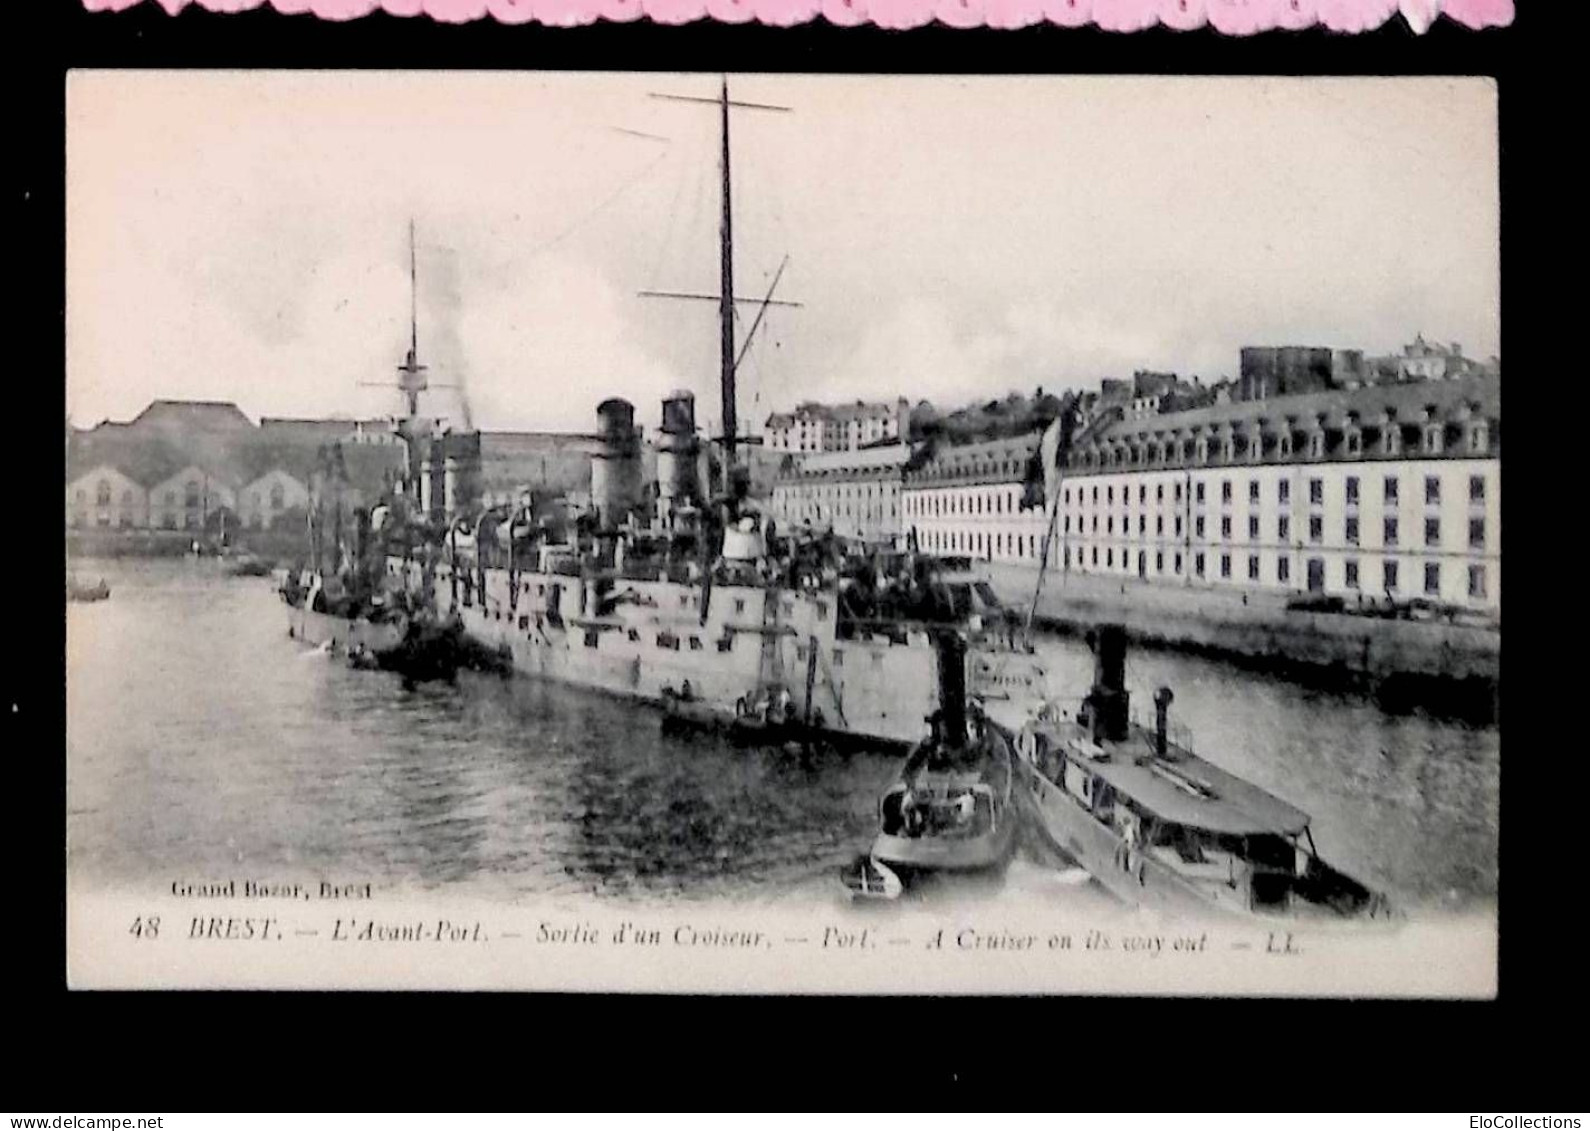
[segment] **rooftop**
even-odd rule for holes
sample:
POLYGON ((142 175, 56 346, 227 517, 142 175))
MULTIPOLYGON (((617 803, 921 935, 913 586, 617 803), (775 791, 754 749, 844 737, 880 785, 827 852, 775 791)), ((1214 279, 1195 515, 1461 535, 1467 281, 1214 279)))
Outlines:
POLYGON ((1327 390, 1258 400, 1224 403, 1145 418, 1109 421, 1088 439, 1113 440, 1154 437, 1158 434, 1247 425, 1264 420, 1276 426, 1290 419, 1307 428, 1322 420, 1327 428, 1343 428, 1354 414, 1360 424, 1377 423, 1388 410, 1402 423, 1419 423, 1428 408, 1443 420, 1475 405, 1479 415, 1491 419, 1500 419, 1500 381, 1492 377, 1474 376, 1454 380, 1327 390))

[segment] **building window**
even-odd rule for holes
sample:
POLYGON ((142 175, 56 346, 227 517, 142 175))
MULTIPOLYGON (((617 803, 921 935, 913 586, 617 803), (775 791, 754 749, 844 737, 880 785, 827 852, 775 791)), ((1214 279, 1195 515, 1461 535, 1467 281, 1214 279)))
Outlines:
POLYGON ((1205 503, 1205 484, 1200 482, 1195 485, 1195 501, 1199 504, 1205 503))
POLYGON ((1440 500, 1440 481, 1438 476, 1426 476, 1425 481, 1425 503, 1430 504, 1438 504, 1440 500))
POLYGON ((1194 567, 1196 576, 1201 577, 1205 576, 1205 556, 1202 552, 1195 555, 1194 567))
POLYGON ((1164 501, 1164 494, 1163 483, 1156 484, 1156 502, 1161 503, 1164 501))
POLYGON ((1231 555, 1227 553, 1221 555, 1221 561, 1220 572, 1222 579, 1229 579, 1231 575, 1231 555))
POLYGON ((1174 518, 1174 532, 1176 537, 1181 537, 1183 529, 1183 519, 1179 515, 1174 518))
POLYGON ((585 647, 590 648, 598 648, 600 635, 597 630, 592 629, 585 632, 583 638, 585 647))
POLYGON ((1359 562, 1355 559, 1346 559, 1345 564, 1345 584, 1347 588, 1355 590, 1359 588, 1359 562))
POLYGON ((1469 523, 1469 544, 1471 548, 1482 549, 1485 544, 1485 520, 1481 518, 1472 518, 1469 523))
POLYGON ((1223 504, 1229 504, 1232 499, 1232 486, 1230 480, 1223 480, 1221 484, 1221 500, 1223 504))
POLYGON ((110 505, 112 497, 112 488, 108 481, 102 480, 97 484, 96 497, 96 501, 99 506, 105 507, 110 505))
POLYGON ((1469 498, 1471 502, 1483 502, 1486 496, 1484 476, 1471 476, 1469 480, 1469 498))
POLYGON ((1438 547, 1440 543, 1440 520, 1436 518, 1426 518, 1425 523, 1425 536, 1424 540, 1427 547, 1438 547))
POLYGON ((1386 593, 1395 593, 1398 587, 1398 563, 1394 561, 1388 561, 1383 564, 1383 587, 1386 593))
POLYGON ((1179 483, 1174 484, 1173 490, 1174 500, 1179 503, 1182 499, 1182 484, 1178 482, 1179 483))
POLYGON ((1359 480, 1357 476, 1347 476, 1345 482, 1346 502, 1350 506, 1359 504, 1359 480))
POLYGON ((1288 540, 1290 535, 1290 520, 1288 515, 1282 515, 1278 517, 1277 528, 1277 535, 1279 540, 1284 542, 1288 540))
POLYGON ((1146 534, 1146 515, 1139 514, 1138 527, 1139 534, 1146 534))
POLYGON ((1345 521, 1345 539, 1348 544, 1353 545, 1359 544, 1359 519, 1356 517, 1348 517, 1345 521))
POLYGON ((1183 566, 1183 555, 1179 552, 1174 555, 1173 561, 1175 574, 1179 576, 1182 572, 1183 566))
POLYGON ((1113 549, 1107 549, 1106 554, 1106 568, 1113 568, 1113 549))
POLYGON ((1309 481, 1309 502, 1314 505, 1319 505, 1323 503, 1323 480, 1316 478, 1309 481))
POLYGON ((1232 526, 1230 516, 1222 516, 1221 521, 1221 537, 1225 540, 1230 540, 1232 526))
POLYGON ((1156 535, 1162 536, 1164 532, 1164 518, 1162 514, 1156 517, 1156 535))
POLYGON ((1468 595, 1472 598, 1482 598, 1486 596, 1485 570, 1484 565, 1471 565, 1468 569, 1468 595))
POLYGON ((1145 503, 1147 497, 1146 484, 1140 484, 1139 489, 1139 500, 1140 504, 1145 503))
POLYGON ((1290 560, 1285 556, 1281 556, 1277 562, 1277 577, 1279 582, 1284 584, 1289 582, 1289 574, 1290 560))
POLYGON ((1156 552, 1155 565, 1156 573, 1164 573, 1164 556, 1163 552, 1156 552))
POLYGON ((1106 498, 1107 504, 1113 504, 1114 500, 1114 493, 1113 486, 1108 486, 1106 489, 1106 498))
POLYGON ((1260 559, 1258 555, 1249 555, 1248 560, 1248 578, 1252 581, 1258 581, 1260 577, 1260 559))
POLYGON ((1288 505, 1290 501, 1290 481, 1286 480, 1281 480, 1278 484, 1278 500, 1281 505, 1288 505))
POLYGON ((1440 591, 1440 563, 1427 563, 1424 567, 1424 590, 1426 594, 1438 595, 1440 591))
POLYGON ((1250 540, 1257 541, 1260 535, 1260 518, 1256 515, 1250 515, 1248 522, 1248 535, 1250 540))
POLYGON ((1107 534, 1113 534, 1113 515, 1106 516, 1106 530, 1107 534))
POLYGON ((1091 548, 1091 564, 1097 568, 1098 563, 1098 557, 1097 546, 1091 548))
POLYGON ((1394 547, 1398 545, 1399 533, 1399 523, 1397 518, 1389 517, 1384 520, 1384 536, 1383 540, 1386 547, 1394 547))
POLYGON ((1200 539, 1205 538, 1205 520, 1204 516, 1200 515, 1195 517, 1195 535, 1200 539))
POLYGON ((1323 520, 1321 516, 1316 515, 1309 518, 1309 538, 1311 542, 1318 543, 1322 541, 1323 537, 1323 520))
POLYGON ((1256 479, 1252 479, 1249 484, 1249 501, 1256 503, 1260 501, 1261 493, 1261 489, 1260 482, 1256 479))
POLYGON ((1396 476, 1386 476, 1383 481, 1384 497, 1384 501, 1389 504, 1393 504, 1397 502, 1399 497, 1399 482, 1396 476))

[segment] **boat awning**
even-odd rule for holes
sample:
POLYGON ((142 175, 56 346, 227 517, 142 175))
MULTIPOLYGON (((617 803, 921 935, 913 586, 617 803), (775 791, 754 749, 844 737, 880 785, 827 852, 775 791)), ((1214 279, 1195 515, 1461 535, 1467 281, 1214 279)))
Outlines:
POLYGON ((1118 747, 1111 762, 1089 762, 1086 767, 1116 790, 1162 821, 1221 834, 1238 835, 1280 834, 1290 836, 1301 834, 1309 823, 1308 815, 1264 790, 1190 754, 1170 764, 1149 757, 1139 761, 1126 758, 1118 747))

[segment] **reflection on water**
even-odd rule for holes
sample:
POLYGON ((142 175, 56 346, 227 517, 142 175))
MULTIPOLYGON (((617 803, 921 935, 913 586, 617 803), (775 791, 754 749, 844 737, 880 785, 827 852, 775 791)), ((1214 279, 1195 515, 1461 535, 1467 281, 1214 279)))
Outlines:
MULTIPOLYGON (((473 678, 404 690, 394 675, 355 671, 286 637, 283 610, 267 581, 224 578, 211 562, 95 562, 114 590, 107 603, 68 606, 68 833, 73 874, 109 882, 304 877, 374 879, 390 889, 461 889, 496 895, 597 893, 636 897, 773 899, 834 894, 836 870, 870 843, 877 795, 895 771, 891 757, 741 748, 709 737, 663 735, 655 712, 632 704, 526 679, 473 678)), ((1389 717, 1365 701, 1309 691, 1185 656, 1137 651, 1127 669, 1134 702, 1146 706, 1155 685, 1176 689, 1175 716, 1192 729, 1202 754, 1312 812, 1316 842, 1326 858, 1410 903, 1461 904, 1495 895, 1499 734, 1421 717, 1389 717)), ((992 898, 1081 899, 1083 888, 1062 873, 1024 859, 995 890, 967 893, 992 898)), ((1046 642, 1058 687, 1078 693, 1091 679, 1091 658, 1080 643, 1046 642)))

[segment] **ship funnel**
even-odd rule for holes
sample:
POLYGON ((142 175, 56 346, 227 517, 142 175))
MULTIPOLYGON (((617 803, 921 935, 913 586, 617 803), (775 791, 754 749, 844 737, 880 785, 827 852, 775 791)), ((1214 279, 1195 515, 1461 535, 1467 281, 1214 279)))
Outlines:
POLYGON ((622 398, 610 398, 597 406, 598 440, 591 463, 591 496, 600 527, 609 529, 620 525, 641 499, 640 434, 634 423, 634 406, 622 398))
POLYGON ((957 632, 942 632, 935 637, 938 671, 940 734, 947 745, 958 747, 965 744, 967 733, 965 656, 967 644, 957 632))
POLYGON ((1111 624, 1100 626, 1089 638, 1095 654, 1095 671, 1094 684, 1087 698, 1094 741, 1125 741, 1128 732, 1129 698, 1125 685, 1126 634, 1123 626, 1111 624))
POLYGON ((693 503, 698 493, 696 461, 699 453, 695 422, 694 397, 688 391, 678 391, 663 400, 662 423, 657 442, 657 480, 658 518, 669 525, 676 509, 693 503))
POLYGON ((1155 751, 1157 757, 1164 759, 1168 757, 1168 712, 1174 696, 1170 688, 1161 686, 1155 693, 1154 700, 1156 710, 1155 751))

